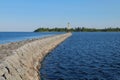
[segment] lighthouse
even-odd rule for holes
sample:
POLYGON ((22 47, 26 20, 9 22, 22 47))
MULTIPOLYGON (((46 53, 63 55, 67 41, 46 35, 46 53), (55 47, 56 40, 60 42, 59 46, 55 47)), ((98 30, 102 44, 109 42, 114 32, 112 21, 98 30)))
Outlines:
POLYGON ((70 23, 68 21, 67 28, 67 32, 70 32, 71 26, 70 28, 70 23))

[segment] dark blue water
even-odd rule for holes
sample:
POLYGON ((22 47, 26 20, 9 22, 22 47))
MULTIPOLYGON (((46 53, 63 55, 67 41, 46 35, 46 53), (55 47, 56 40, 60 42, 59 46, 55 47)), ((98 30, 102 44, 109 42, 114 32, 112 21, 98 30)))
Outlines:
POLYGON ((61 44, 47 56, 44 60, 42 64, 42 67, 40 71, 42 79, 43 80, 120 80, 120 33, 112 32, 111 33, 105 32, 107 33, 99 32, 95 32, 91 33, 73 33, 73 35, 61 44))
POLYGON ((43 37, 50 36, 57 34, 61 34, 57 32, 39 32, 41 33, 33 32, 0 32, 0 44, 2 44, 12 42, 24 40, 28 39, 39 38, 43 37))

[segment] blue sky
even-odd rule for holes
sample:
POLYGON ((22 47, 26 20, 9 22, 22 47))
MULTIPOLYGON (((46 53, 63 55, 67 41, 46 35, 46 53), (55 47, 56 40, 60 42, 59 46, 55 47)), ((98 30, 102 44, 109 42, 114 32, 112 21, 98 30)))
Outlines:
POLYGON ((32 31, 39 27, 65 27, 67 26, 67 22, 70 22, 72 27, 86 27, 95 28, 114 27, 120 27, 120 0, 0 0, 0 31, 32 31))

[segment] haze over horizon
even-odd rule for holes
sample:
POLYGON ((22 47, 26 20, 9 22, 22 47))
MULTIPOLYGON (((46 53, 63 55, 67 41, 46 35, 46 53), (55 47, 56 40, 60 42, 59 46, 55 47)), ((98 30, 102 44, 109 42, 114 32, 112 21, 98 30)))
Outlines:
POLYGON ((120 4, 120 0, 0 0, 0 31, 33 31, 38 28, 41 27, 65 27, 67 26, 67 22, 70 22, 72 27, 81 27, 96 28, 115 27, 120 27, 120 4))

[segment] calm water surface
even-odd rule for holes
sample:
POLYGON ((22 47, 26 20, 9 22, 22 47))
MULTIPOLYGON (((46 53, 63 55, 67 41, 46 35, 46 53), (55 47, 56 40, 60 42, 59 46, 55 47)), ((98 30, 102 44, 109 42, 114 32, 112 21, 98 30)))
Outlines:
POLYGON ((12 42, 24 40, 28 39, 39 38, 43 37, 50 36, 57 34, 61 34, 58 32, 37 32, 39 33, 35 32, 0 32, 0 44, 2 44, 12 42))
POLYGON ((120 33, 113 32, 109 33, 106 33, 94 32, 92 33, 73 33, 73 35, 61 44, 47 56, 44 60, 42 64, 42 68, 40 70, 42 80, 120 80, 120 33))

